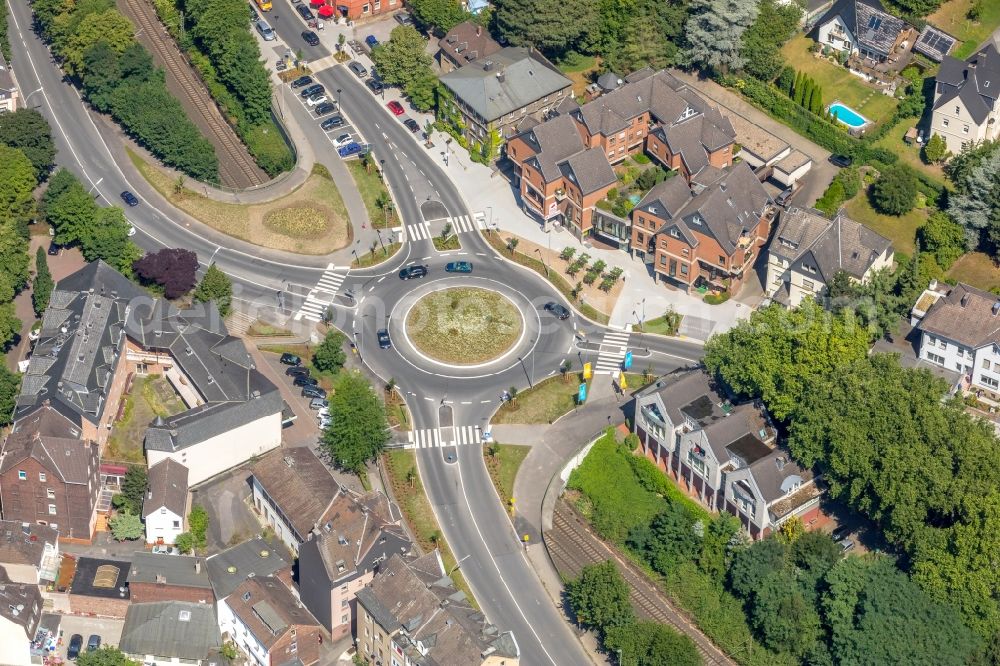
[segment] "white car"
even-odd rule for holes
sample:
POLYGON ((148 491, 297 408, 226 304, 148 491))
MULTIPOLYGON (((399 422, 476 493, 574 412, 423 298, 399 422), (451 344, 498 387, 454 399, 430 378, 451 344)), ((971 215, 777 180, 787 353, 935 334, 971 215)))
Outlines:
POLYGON ((313 107, 324 102, 328 101, 327 96, 323 93, 318 93, 308 98, 308 105, 313 107))
POLYGON ((350 144, 354 141, 352 135, 348 133, 344 133, 336 138, 334 141, 335 148, 340 148, 350 144))
POLYGON ((324 407, 319 409, 317 413, 317 418, 322 419, 328 418, 329 412, 329 407, 324 407))
POLYGON ((136 228, 132 225, 130 223, 129 228, 127 234, 129 237, 133 237, 136 233, 136 228))
POLYGON ((321 429, 325 429, 329 426, 331 422, 329 418, 324 418, 319 421, 319 425, 321 429))

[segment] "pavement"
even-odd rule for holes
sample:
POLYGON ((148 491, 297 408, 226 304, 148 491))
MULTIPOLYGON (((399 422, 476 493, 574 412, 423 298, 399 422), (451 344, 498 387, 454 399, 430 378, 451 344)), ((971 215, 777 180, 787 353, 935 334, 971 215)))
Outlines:
POLYGON ((250 502, 249 467, 253 464, 249 462, 213 478, 191 489, 192 505, 199 504, 205 508, 209 515, 207 554, 213 554, 247 539, 261 531, 261 525, 252 510, 250 502))
POLYGON ((69 642, 74 634, 80 634, 83 639, 83 648, 85 651, 90 636, 95 634, 101 637, 102 646, 118 646, 124 625, 124 620, 73 615, 61 615, 60 628, 62 638, 58 645, 57 655, 65 660, 69 642))

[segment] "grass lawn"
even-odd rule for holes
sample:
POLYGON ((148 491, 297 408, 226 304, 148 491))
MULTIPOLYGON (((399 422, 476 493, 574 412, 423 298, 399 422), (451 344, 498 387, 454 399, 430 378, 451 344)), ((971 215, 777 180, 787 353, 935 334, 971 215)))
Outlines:
MULTIPOLYGON (((665 315, 660 317, 649 319, 643 322, 641 327, 636 327, 636 330, 643 333, 649 333, 661 335, 677 335, 676 331, 669 329, 665 315)), ((677 322, 678 328, 682 318, 677 322)))
POLYGON ((401 397, 398 392, 394 391, 391 394, 385 393, 386 414, 389 425, 393 428, 398 428, 402 430, 409 430, 411 426, 411 422, 409 412, 405 402, 401 397))
POLYGON ((599 69, 601 62, 600 58, 595 56, 585 56, 575 53, 570 53, 563 61, 557 64, 560 71, 573 82, 573 95, 578 96, 583 94, 592 77, 599 69))
POLYGON ((305 254, 323 255, 346 246, 352 241, 352 232, 346 207, 334 182, 321 172, 314 172, 303 185, 285 197, 261 204, 233 204, 216 201, 184 186, 183 181, 175 180, 133 151, 128 150, 129 157, 146 180, 173 205, 216 230, 263 247, 305 254))
POLYGON ((873 209, 864 190, 845 204, 845 211, 848 217, 867 226, 891 240, 896 251, 912 256, 915 249, 915 235, 918 228, 926 222, 928 215, 927 209, 914 209, 904 215, 898 217, 880 214, 873 209))
POLYGON ((292 334, 289 330, 280 328, 259 320, 251 324, 246 333, 251 336, 262 337, 269 337, 288 336, 292 334))
POLYGON ((433 242, 436 250, 441 251, 461 250, 461 243, 457 234, 450 234, 446 239, 439 236, 433 237, 433 242))
POLYGON ((782 50, 786 60, 797 70, 809 75, 822 88, 824 105, 839 100, 862 114, 870 120, 877 122, 889 118, 894 111, 898 103, 894 98, 886 96, 874 88, 868 86, 844 67, 830 60, 816 57, 808 50, 815 41, 804 35, 798 35, 786 43, 782 50))
POLYGON ((380 245, 374 252, 368 252, 358 255, 358 259, 352 262, 351 268, 364 268, 379 264, 391 258, 400 248, 402 244, 398 242, 385 245, 384 251, 380 245))
POLYGON ((103 458, 107 460, 140 463, 144 462, 143 449, 143 438, 148 425, 157 416, 169 417, 188 409, 166 378, 161 375, 151 375, 136 378, 126 398, 122 419, 115 423, 103 458))
POLYGON ((967 15, 970 7, 974 4, 975 0, 951 0, 943 3, 937 11, 927 17, 927 22, 945 31, 959 39, 963 43, 956 48, 951 55, 960 59, 964 59, 973 53, 978 46, 987 39, 990 35, 1000 24, 1000 4, 994 0, 985 0, 981 2, 982 16, 978 23, 974 23, 968 20, 967 15))
POLYGON ((946 273, 947 277, 966 283, 984 290, 1000 289, 1000 269, 991 257, 981 252, 971 252, 964 255, 956 261, 946 273))
MULTIPOLYGON (((441 532, 429 501, 423 489, 414 453, 406 450, 392 450, 383 454, 382 461, 395 497, 412 531, 420 546, 426 553, 439 548, 447 571, 451 571, 457 564, 456 560, 441 532)), ((457 588, 463 591, 474 606, 478 606, 459 569, 450 575, 457 588)))
POLYGON ((481 363, 497 358, 509 350, 521 335, 524 325, 521 314, 511 301, 497 292, 478 288, 458 287, 432 292, 421 298, 407 314, 406 331, 410 340, 419 351, 439 361, 461 365, 481 363))
POLYGON ((530 451, 530 447, 526 446, 506 444, 495 444, 484 447, 484 457, 487 469, 500 498, 509 508, 509 502, 513 497, 513 491, 515 479, 520 466, 530 451))
POLYGON ((512 404, 508 402, 501 406, 492 419, 492 424, 540 424, 551 423, 576 407, 577 388, 583 377, 577 373, 564 378, 558 375, 546 379, 538 383, 532 388, 519 392, 512 404))
POLYGON ((941 165, 925 163, 921 158, 921 148, 916 143, 908 144, 902 139, 908 129, 917 125, 919 118, 904 118, 893 127, 881 138, 875 142, 876 146, 885 148, 899 156, 900 160, 932 178, 944 187, 945 179, 941 165))
POLYGON ((371 223, 374 227, 383 229, 399 226, 394 212, 385 212, 378 203, 380 198, 384 197, 389 202, 387 189, 376 169, 369 173, 360 160, 351 160, 346 163, 367 209, 371 223))

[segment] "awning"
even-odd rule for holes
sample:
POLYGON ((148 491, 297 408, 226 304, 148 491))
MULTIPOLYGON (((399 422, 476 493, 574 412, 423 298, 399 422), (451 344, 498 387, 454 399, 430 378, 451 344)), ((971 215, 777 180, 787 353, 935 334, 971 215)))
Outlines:
POLYGON ((318 15, 323 18, 329 18, 333 16, 335 12, 333 7, 329 5, 324 5, 318 8, 318 15))
POLYGON ((314 7, 318 7, 322 5, 324 5, 326 0, 310 0, 310 5, 314 7))

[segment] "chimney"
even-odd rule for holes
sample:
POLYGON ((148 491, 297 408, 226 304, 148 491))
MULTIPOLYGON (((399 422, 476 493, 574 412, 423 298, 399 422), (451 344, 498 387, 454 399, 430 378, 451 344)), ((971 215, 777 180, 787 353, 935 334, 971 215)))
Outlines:
POLYGON ((482 26, 477 25, 476 31, 476 35, 477 37, 481 36, 482 30, 482 26))
POLYGON ((201 563, 200 558, 199 558, 195 560, 195 572, 196 574, 200 574, 201 570, 201 563))
POLYGON ((960 304, 963 308, 967 306, 969 299, 969 294, 965 293, 962 297, 960 301, 960 304))
POLYGON ((994 317, 998 315, 999 312, 1000 314, 1000 300, 997 300, 992 307, 992 314, 994 317))
POLYGON ((496 76, 498 81, 502 83, 504 82, 505 78, 505 70, 506 69, 502 68, 497 72, 496 76))
POLYGON ((155 577, 155 582, 158 584, 166 584, 166 577, 162 574, 156 574, 155 577))

